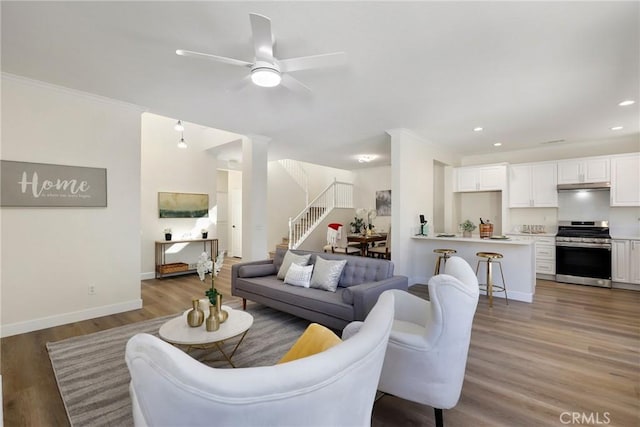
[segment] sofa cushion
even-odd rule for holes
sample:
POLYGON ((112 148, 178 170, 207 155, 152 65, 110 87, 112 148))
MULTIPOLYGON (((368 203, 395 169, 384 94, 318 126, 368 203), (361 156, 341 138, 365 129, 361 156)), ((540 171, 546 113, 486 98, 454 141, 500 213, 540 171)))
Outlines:
POLYGON ((314 267, 314 265, 303 266, 293 263, 292 263, 288 270, 284 279, 284 283, 286 284, 308 288, 310 287, 310 282, 314 267))
POLYGON ((311 323, 291 348, 280 360, 278 364, 284 363, 313 355, 324 351, 342 342, 342 341, 334 332, 327 328, 316 323, 311 323))
POLYGON ((238 272, 238 277, 246 278, 275 275, 278 272, 273 264, 255 264, 253 265, 244 265, 239 267, 238 272))
POLYGON ((336 291, 343 270, 348 260, 327 260, 317 255, 315 262, 315 266, 311 280, 310 287, 324 290, 332 292, 336 291))
POLYGON ((307 265, 309 262, 310 254, 298 255, 290 251, 287 251, 280 267, 277 274, 278 279, 284 280, 286 274, 289 269, 290 265, 293 263, 300 265, 307 265))
POLYGON ((242 291, 240 292, 253 294, 280 301, 291 305, 318 312, 349 321, 355 320, 354 315, 354 309, 352 305, 344 303, 342 297, 343 288, 338 288, 336 292, 327 292, 319 289, 290 286, 285 286, 273 276, 266 276, 247 279, 236 279, 236 288, 242 291))

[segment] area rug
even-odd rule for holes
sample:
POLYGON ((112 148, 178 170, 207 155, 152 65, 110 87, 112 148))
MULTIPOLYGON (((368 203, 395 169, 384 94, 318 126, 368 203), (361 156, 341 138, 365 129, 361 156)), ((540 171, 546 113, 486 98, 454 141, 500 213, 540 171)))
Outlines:
MULTIPOLYGON (((153 319, 61 341, 46 343, 56 379, 70 422, 71 426, 128 426, 133 425, 128 387, 130 378, 124 357, 126 344, 130 337, 138 333, 149 333, 157 336, 160 325, 175 316, 166 316, 161 318, 153 319)), ((254 323, 233 358, 234 364, 238 367, 266 366, 275 364, 285 353, 306 328, 309 322, 291 315, 257 304, 249 302, 246 309, 254 316, 254 323)), ((226 362, 207 360, 207 356, 217 356, 202 352, 192 355, 213 367, 230 368, 226 362)))

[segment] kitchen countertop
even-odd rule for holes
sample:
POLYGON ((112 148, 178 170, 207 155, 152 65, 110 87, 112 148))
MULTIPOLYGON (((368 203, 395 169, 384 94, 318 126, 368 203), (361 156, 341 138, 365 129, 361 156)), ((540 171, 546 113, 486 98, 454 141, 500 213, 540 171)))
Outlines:
POLYGON ((613 240, 640 240, 640 236, 628 236, 616 235, 612 235, 611 238, 613 240))
POLYGON ((520 245, 531 245, 535 243, 533 240, 527 239, 509 238, 511 239, 482 239, 476 236, 468 238, 463 237, 460 235, 456 235, 453 237, 437 237, 436 238, 437 234, 432 236, 419 236, 421 235, 412 236, 412 239, 425 240, 453 241, 467 243, 499 244, 520 245))

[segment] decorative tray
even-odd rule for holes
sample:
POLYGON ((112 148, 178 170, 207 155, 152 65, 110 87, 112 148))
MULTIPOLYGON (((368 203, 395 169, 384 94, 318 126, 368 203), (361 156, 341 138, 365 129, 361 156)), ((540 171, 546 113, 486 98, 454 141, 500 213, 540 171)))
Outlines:
POLYGON ((491 236, 490 239, 499 240, 509 240, 511 239, 507 236, 501 235, 499 236, 491 236))
POLYGON ((435 237, 455 237, 455 234, 439 234, 435 237))

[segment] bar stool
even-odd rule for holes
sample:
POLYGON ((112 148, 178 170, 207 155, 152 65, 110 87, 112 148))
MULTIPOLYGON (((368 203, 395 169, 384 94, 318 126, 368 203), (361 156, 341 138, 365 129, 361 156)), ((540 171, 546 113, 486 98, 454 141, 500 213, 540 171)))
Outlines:
POLYGON ((434 249, 433 252, 437 254, 439 254, 436 259, 434 275, 438 275, 440 270, 441 259, 442 261, 443 259, 446 266, 446 262, 451 255, 456 253, 457 251, 453 249, 434 249))
POLYGON ((482 290, 486 290, 489 301, 489 307, 492 307, 493 299, 493 292, 496 287, 498 292, 504 292, 506 304, 508 305, 508 301, 506 285, 501 264, 501 262, 496 259, 503 259, 503 254, 492 252, 477 252, 476 256, 484 259, 477 260, 476 275, 478 274, 480 263, 487 263, 486 276, 486 288, 481 288, 482 290), (493 264, 497 264, 500 268, 500 272, 502 279, 502 286, 493 283, 492 266, 493 264))

